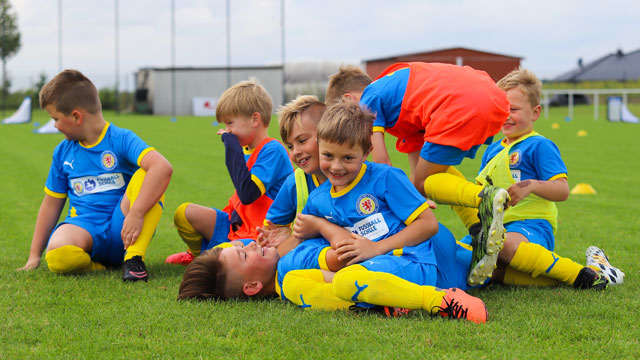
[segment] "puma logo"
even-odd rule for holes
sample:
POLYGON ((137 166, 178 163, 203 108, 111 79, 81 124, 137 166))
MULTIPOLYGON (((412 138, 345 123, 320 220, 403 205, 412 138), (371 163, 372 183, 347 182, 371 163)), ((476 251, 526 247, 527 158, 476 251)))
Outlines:
POLYGON ((75 169, 73 167, 73 163, 75 160, 75 159, 70 162, 66 161, 63 162, 63 166, 66 165, 68 165, 71 169, 75 169))

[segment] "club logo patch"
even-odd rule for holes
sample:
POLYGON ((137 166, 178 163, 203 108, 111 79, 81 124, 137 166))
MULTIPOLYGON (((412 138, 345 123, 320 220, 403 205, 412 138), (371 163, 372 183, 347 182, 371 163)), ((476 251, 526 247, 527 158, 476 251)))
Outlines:
POLYGON ((75 181, 77 182, 73 182, 72 186, 76 194, 81 194, 84 192, 84 188, 83 183, 82 181, 75 181))
POLYGON ((373 195, 369 194, 363 194, 358 198, 357 203, 357 211, 360 216, 366 216, 377 212, 379 207, 378 201, 373 195))
POLYGON ((510 154, 509 157, 509 164, 511 168, 516 167, 519 165, 520 165, 522 158, 522 154, 520 149, 517 149, 517 150, 510 154))
POLYGON ((106 150, 108 151, 104 151, 101 155, 101 163, 102 167, 106 170, 112 170, 116 167, 117 163, 117 158, 113 152, 106 150))

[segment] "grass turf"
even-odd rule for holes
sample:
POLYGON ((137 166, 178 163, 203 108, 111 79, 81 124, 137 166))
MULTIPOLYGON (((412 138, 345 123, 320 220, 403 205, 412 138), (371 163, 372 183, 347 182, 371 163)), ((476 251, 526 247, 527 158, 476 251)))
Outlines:
MULTIPOLYGON (((568 201, 559 204, 559 229, 556 235, 556 253, 584 263, 584 249, 593 244, 605 249, 613 264, 626 272, 625 284, 603 292, 579 291, 567 287, 525 288, 494 286, 470 292, 486 301, 491 320, 485 325, 434 318, 418 313, 399 320, 355 313, 304 311, 278 300, 216 303, 179 302, 175 300, 183 268, 162 263, 167 255, 185 249, 172 224, 173 209, 185 201, 222 208, 233 190, 225 168, 223 147, 210 118, 180 117, 173 123, 169 117, 105 114, 116 125, 132 129, 169 159, 175 171, 166 196, 165 211, 146 257, 151 277, 149 283, 122 284, 119 269, 76 276, 57 276, 48 271, 44 262, 36 271, 16 272, 27 260, 35 220, 41 200, 53 149, 62 135, 35 135, 32 124, 0 126, 0 281, 2 314, 0 320, 0 358, 358 358, 638 358, 640 352, 638 321, 640 311, 637 288, 640 199, 638 160, 640 125, 593 121, 591 106, 577 106, 572 121, 565 121, 566 108, 551 108, 549 119, 540 118, 535 129, 558 144, 569 171, 570 187, 585 181, 595 187, 598 195, 571 195, 568 201), (577 137, 578 130, 587 130, 587 137, 577 137), (553 122, 561 126, 552 130, 553 122)), ((464 234, 464 228, 449 207, 441 206, 436 211, 437 218, 451 229, 458 239, 464 234)), ((481 154, 474 160, 468 160, 459 168, 470 179, 477 172, 481 154)), ((397 152, 390 151, 394 164, 407 170, 407 162, 397 152)), ((35 111, 33 120, 43 123, 49 119, 43 111, 35 111)), ((640 106, 629 105, 632 112, 640 115, 640 106)), ((269 131, 278 138, 275 120, 269 131)), ((600 120, 607 117, 602 106, 600 120)))

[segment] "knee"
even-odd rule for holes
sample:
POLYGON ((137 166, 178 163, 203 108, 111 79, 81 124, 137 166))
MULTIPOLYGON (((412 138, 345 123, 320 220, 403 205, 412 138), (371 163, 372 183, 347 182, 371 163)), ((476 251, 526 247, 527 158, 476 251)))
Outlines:
POLYGON ((366 269, 360 265, 352 265, 342 269, 335 274, 332 281, 333 287, 333 291, 336 296, 344 300, 351 301, 351 298, 354 294, 354 289, 358 288, 358 283, 357 285, 359 268, 366 269))
POLYGON ((188 222, 187 218, 186 217, 186 211, 187 207, 191 204, 190 202, 186 202, 184 203, 183 203, 177 207, 174 213, 174 224, 177 226, 184 223, 184 222, 188 222))
POLYGON ((82 249, 76 246, 70 245, 66 245, 61 247, 48 251, 45 256, 49 270, 55 273, 70 273, 75 271, 78 269, 83 267, 87 261, 91 261, 89 255, 82 249))

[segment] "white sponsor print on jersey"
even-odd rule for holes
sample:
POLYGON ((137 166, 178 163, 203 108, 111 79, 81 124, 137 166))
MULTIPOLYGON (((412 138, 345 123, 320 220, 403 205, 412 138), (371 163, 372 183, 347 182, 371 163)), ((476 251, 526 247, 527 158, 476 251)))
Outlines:
POLYGON ((122 173, 114 173, 112 174, 104 174, 96 176, 88 176, 71 179, 70 182, 72 189, 77 196, 85 196, 83 195, 98 193, 121 188, 125 186, 125 181, 122 173))

